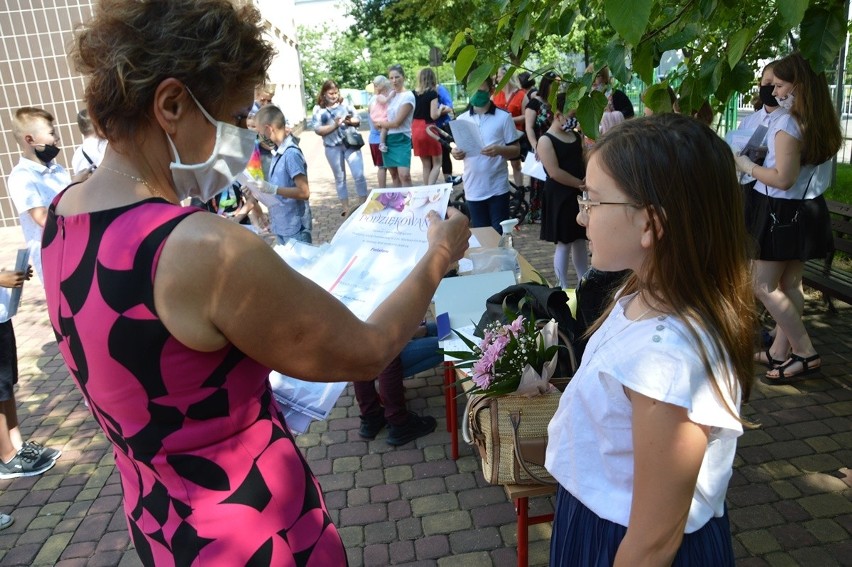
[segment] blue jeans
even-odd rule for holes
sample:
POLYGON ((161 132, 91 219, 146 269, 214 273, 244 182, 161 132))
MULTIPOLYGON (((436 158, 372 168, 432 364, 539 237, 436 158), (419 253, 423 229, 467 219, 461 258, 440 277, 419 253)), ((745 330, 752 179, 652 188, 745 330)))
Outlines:
POLYGON ((509 218, 509 209, 510 195, 507 191, 507 193, 491 197, 482 201, 466 201, 467 203, 470 215, 470 227, 474 228, 491 226, 496 230, 498 234, 502 234, 500 222, 509 218))
POLYGON ((278 244, 286 244, 290 239, 310 244, 312 243, 312 235, 310 229, 304 227, 297 233, 288 237, 283 237, 277 234, 276 235, 276 240, 278 244))
POLYGON ((432 368, 443 362, 443 355, 438 350, 437 325, 434 323, 427 323, 427 332, 426 336, 410 340, 400 353, 403 369, 403 377, 409 377, 432 368))
POLYGON ((364 174, 364 169, 362 155, 360 149, 348 149, 342 143, 332 146, 325 146, 325 153, 332 170, 335 180, 337 194, 339 199, 344 200, 348 200, 348 194, 345 167, 345 163, 348 163, 350 171, 355 182, 356 193, 361 197, 366 197, 368 192, 367 187, 367 183, 364 174))

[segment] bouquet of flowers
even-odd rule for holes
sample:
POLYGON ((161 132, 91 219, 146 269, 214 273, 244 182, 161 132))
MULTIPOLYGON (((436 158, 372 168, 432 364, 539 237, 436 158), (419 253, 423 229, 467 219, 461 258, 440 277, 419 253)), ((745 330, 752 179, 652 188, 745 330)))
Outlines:
POLYGON ((473 386, 468 392, 490 396, 517 394, 531 396, 545 393, 554 388, 549 382, 557 366, 558 349, 557 324, 553 318, 539 330, 535 319, 512 313, 507 310, 506 314, 511 323, 492 322, 485 327, 483 340, 478 344, 454 330, 470 351, 447 351, 443 353, 459 360, 455 364, 456 368, 471 369, 468 376, 458 383, 473 381, 473 386))

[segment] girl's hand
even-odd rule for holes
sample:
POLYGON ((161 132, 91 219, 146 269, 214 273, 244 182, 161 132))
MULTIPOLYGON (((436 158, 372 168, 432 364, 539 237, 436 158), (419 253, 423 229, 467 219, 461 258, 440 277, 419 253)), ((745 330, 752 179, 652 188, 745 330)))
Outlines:
POLYGON ((29 265, 27 272, 20 271, 4 270, 0 271, 0 287, 13 288, 19 288, 23 286, 24 281, 29 280, 32 276, 32 269, 29 265))

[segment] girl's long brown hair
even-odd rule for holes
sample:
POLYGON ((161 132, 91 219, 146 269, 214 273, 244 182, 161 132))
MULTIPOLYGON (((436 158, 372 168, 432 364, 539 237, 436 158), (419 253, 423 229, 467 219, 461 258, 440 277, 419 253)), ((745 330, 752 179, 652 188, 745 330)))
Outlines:
POLYGON ((802 131, 802 145, 801 164, 818 165, 832 158, 839 151, 842 144, 842 135, 839 119, 832 103, 825 75, 816 75, 807 60, 797 51, 776 62, 772 70, 776 78, 793 84, 794 102, 790 112, 797 120, 802 131))
MULTIPOLYGON (((749 397, 753 375, 753 341, 756 324, 754 298, 749 271, 748 239, 744 221, 743 200, 730 149, 710 128, 695 119, 675 114, 662 114, 623 122, 606 133, 591 150, 601 167, 615 180, 631 201, 648 210, 656 241, 639 273, 631 274, 626 283, 625 294, 641 291, 655 303, 683 321, 695 341, 712 386, 724 404, 721 388, 725 387, 736 401, 735 385, 724 380, 726 374, 710 363, 713 358, 730 361, 745 401, 749 397)), ((728 407, 730 413, 740 419, 736 408, 728 407)))

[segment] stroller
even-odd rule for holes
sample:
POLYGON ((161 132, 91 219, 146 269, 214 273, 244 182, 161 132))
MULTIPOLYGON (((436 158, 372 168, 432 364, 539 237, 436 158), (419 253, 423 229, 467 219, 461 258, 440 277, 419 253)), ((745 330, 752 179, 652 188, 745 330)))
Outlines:
MULTIPOLYGON (((525 199, 526 191, 525 187, 516 187, 513 183, 509 182, 510 188, 510 201, 509 205, 510 217, 518 219, 519 224, 524 223, 527 219, 530 209, 528 204, 525 199)), ((450 199, 450 205, 457 208, 463 212, 466 216, 470 217, 465 200, 464 189, 462 183, 462 177, 453 178, 453 192, 450 199)), ((445 149, 452 150, 454 141, 452 134, 439 128, 435 124, 430 124, 426 128, 427 135, 439 142, 445 149)))

